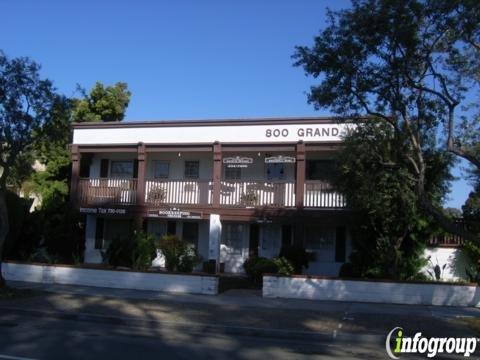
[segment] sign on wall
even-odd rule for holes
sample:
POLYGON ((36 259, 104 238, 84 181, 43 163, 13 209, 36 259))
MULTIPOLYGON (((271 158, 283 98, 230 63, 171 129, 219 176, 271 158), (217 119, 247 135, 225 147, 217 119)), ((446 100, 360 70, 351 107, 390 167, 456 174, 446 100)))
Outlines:
POLYGON ((80 213, 89 214, 99 214, 106 215, 104 214, 113 215, 124 215, 127 213, 126 209, 122 208, 106 208, 96 207, 94 208, 80 208, 80 213))
POLYGON ((138 144, 138 142, 157 144, 181 144, 202 143, 211 144, 217 141, 221 143, 267 143, 296 142, 300 140, 307 142, 320 142, 342 141, 344 134, 356 125, 342 123, 318 124, 290 124, 281 123, 269 125, 252 125, 246 126, 239 124, 229 125, 193 126, 161 126, 137 127, 133 124, 127 126, 115 128, 74 128, 73 144, 138 144))
POLYGON ((182 210, 175 208, 169 208, 171 209, 149 210, 146 216, 151 217, 165 218, 186 219, 201 219, 202 217, 202 213, 199 213, 182 210))
POLYGON ((295 163, 297 158, 290 156, 276 155, 278 156, 265 157, 265 163, 295 163))
POLYGON ((251 164, 253 163, 253 158, 247 157, 235 156, 233 157, 226 157, 222 159, 223 163, 227 165, 225 166, 228 168, 246 168, 251 164))

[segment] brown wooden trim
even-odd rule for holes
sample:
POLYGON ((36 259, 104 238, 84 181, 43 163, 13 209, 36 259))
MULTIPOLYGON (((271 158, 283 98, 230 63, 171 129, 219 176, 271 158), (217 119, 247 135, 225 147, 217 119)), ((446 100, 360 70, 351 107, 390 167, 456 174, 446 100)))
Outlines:
POLYGON ((288 144, 278 144, 268 145, 270 144, 261 145, 257 144, 252 146, 251 144, 223 144, 223 153, 248 152, 295 152, 295 144, 290 143, 288 144))
POLYGON ((133 153, 137 153, 137 144, 133 145, 134 144, 125 144, 111 145, 113 144, 105 145, 88 145, 74 144, 79 147, 79 152, 82 153, 126 153, 128 152, 133 153))
POLYGON ((137 149, 138 172, 137 177, 137 192, 136 196, 137 204, 141 206, 144 204, 145 196, 145 189, 146 167, 146 153, 145 146, 143 143, 139 143, 137 149))
POLYGON ((216 142, 213 147, 213 183, 212 206, 215 207, 219 207, 220 205, 221 179, 222 181, 222 145, 216 142))
POLYGON ((78 204, 78 195, 77 197, 80 174, 80 166, 81 156, 79 152, 79 145, 72 145, 70 148, 71 153, 72 167, 71 177, 70 190, 70 200, 72 205, 76 207, 78 204))
POLYGON ((304 198, 305 176, 306 167, 305 164, 305 156, 306 148, 305 143, 299 142, 296 146, 296 187, 296 208, 303 208, 304 198))
POLYGON ((114 122, 92 122, 74 123, 72 127, 78 129, 87 128, 115 128, 138 127, 180 127, 203 126, 241 126, 264 125, 287 124, 330 124, 370 120, 373 118, 367 117, 357 117, 353 118, 341 117, 285 117, 281 118, 256 118, 234 119, 216 119, 194 120, 173 120, 151 121, 136 121, 114 122))
POLYGON ((210 145, 202 146, 188 145, 182 146, 174 145, 176 146, 166 145, 153 145, 150 144, 146 145, 146 152, 148 153, 163 152, 183 152, 187 151, 196 152, 212 152, 212 146, 210 145))

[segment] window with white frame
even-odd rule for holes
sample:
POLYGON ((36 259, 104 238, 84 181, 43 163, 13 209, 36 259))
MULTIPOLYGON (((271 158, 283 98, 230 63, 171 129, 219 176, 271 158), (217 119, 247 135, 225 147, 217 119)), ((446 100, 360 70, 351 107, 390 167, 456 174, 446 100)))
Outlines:
POLYGON ((169 167, 170 163, 167 161, 155 161, 154 164, 154 175, 153 173, 154 178, 159 179, 167 179, 169 176, 169 167))
POLYGON ((110 177, 114 178, 118 178, 123 179, 133 178, 134 169, 134 165, 133 161, 111 161, 110 177))
POLYGON ((222 244, 229 248, 229 252, 232 254, 242 254, 243 246, 244 228, 243 224, 230 223, 226 223, 222 230, 222 244))
POLYGON ((191 161, 187 160, 186 162, 185 160, 185 165, 184 174, 185 178, 190 179, 198 179, 199 177, 199 161, 195 160, 196 161, 191 161))

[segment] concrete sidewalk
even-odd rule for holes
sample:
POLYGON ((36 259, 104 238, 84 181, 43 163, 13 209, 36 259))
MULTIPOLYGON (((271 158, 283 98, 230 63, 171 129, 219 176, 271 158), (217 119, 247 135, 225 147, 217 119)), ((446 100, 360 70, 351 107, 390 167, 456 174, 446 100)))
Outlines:
POLYGON ((370 314, 384 314, 418 316, 429 316, 446 318, 451 317, 480 317, 480 309, 467 307, 448 307, 424 305, 405 305, 349 302, 300 300, 296 299, 263 298, 260 290, 230 290, 215 296, 188 294, 176 294, 153 291, 118 289, 69 285, 33 283, 25 282, 8 281, 8 286, 20 289, 32 289, 52 293, 112 298, 136 300, 158 300, 167 302, 199 304, 218 306, 226 306, 280 309, 292 309, 326 312, 350 312, 370 314))

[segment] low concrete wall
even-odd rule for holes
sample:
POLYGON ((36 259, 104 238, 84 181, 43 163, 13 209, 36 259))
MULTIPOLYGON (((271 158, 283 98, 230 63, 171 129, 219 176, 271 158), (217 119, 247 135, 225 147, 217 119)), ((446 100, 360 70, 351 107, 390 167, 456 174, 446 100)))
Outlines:
POLYGON ((416 304, 446 306, 459 306, 480 307, 480 287, 473 285, 437 284, 429 283, 414 283, 379 281, 363 281, 301 276, 286 277, 282 276, 269 275, 263 277, 263 297, 321 300, 348 301, 380 303, 409 304, 416 304))
POLYGON ((34 282, 50 284, 62 284, 114 288, 160 291, 166 292, 199 294, 214 295, 218 294, 218 277, 199 274, 186 274, 141 272, 117 270, 111 270, 80 268, 72 266, 54 265, 29 264, 10 262, 2 262, 2 275, 7 280, 34 282))

